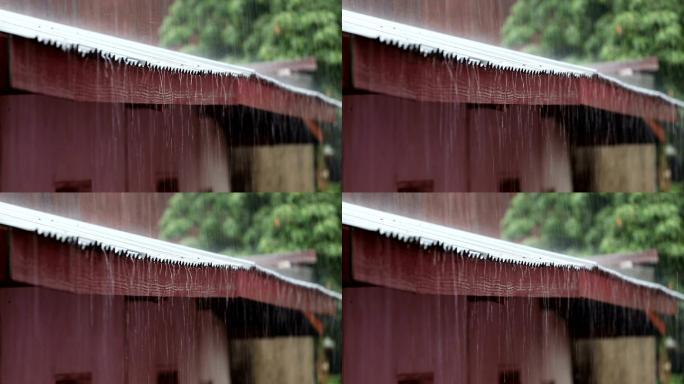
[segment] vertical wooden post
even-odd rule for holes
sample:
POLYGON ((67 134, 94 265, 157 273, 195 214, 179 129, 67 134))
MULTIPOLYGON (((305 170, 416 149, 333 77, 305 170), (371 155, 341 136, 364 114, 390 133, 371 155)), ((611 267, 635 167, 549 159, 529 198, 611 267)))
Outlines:
POLYGON ((5 228, 0 227, 0 283, 7 282, 10 280, 10 255, 11 251, 10 236, 9 230, 5 228))

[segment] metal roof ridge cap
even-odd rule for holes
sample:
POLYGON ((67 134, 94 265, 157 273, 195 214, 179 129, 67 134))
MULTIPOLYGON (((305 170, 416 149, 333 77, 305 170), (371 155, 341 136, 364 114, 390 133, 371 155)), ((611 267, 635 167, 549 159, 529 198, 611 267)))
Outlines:
MULTIPOLYGON (((624 82, 618 79, 604 74, 593 68, 535 55, 489 44, 483 43, 444 33, 410 25, 378 17, 343 9, 343 31, 355 34, 348 27, 346 31, 344 26, 350 24, 349 17, 353 17, 366 18, 370 20, 378 20, 385 23, 397 25, 409 30, 415 30, 445 37, 445 39, 456 39, 460 42, 471 47, 474 45, 482 47, 499 53, 525 57, 538 62, 539 65, 545 64, 558 66, 559 68, 555 70, 551 68, 543 69, 535 68, 530 66, 529 70, 533 72, 569 75, 582 75, 589 78, 598 78, 615 84, 627 90, 647 96, 657 97, 680 108, 684 108, 684 101, 676 99, 659 91, 633 85, 624 82), (347 20, 344 19, 347 14, 347 20)), ((409 45, 422 45, 418 42, 412 44, 410 39, 403 35, 399 37, 409 45)), ((381 33, 391 33, 379 26, 376 32, 381 33)), ((508 70, 524 71, 524 68, 508 68, 508 70)), ((365 29, 370 27, 359 24, 357 28, 365 29)), ((504 68, 504 66, 499 66, 491 62, 489 63, 494 67, 504 68)), ((437 46, 435 50, 440 50, 443 56, 445 52, 437 46)), ((425 33, 421 35, 425 39, 425 33)), ((368 33, 365 36, 370 38, 368 33)), ((512 57, 507 60, 514 60, 512 57)))
MULTIPOLYGON (((36 215, 44 216, 46 219, 50 219, 60 224, 67 225, 71 224, 79 230, 86 232, 85 235, 97 237, 98 233, 94 234, 90 231, 101 231, 102 237, 109 237, 109 240, 121 242, 126 242, 123 240, 140 240, 153 245, 160 245, 166 252, 169 249, 177 249, 202 256, 214 258, 221 262, 223 260, 246 266, 252 266, 256 265, 254 262, 233 256, 219 254, 163 240, 136 234, 104 226, 53 214, 33 209, 2 202, 0 202, 0 213, 7 213, 7 209, 11 209, 16 215, 22 211, 36 215), (118 235, 126 239, 120 239, 116 237, 118 235)), ((19 217, 18 220, 28 221, 38 226, 48 227, 51 225, 46 222, 37 222, 27 218, 19 217)), ((68 231, 59 227, 58 231, 66 235, 70 235, 68 231)), ((133 248, 127 248, 127 250, 140 253, 133 248)), ((6 223, 1 216, 0 217, 0 224, 6 223)), ((143 244, 142 248, 152 248, 143 244)), ((96 241, 96 239, 86 238, 87 240, 96 241)), ((73 237, 80 237, 76 234, 72 234, 73 237)))
MULTIPOLYGON (((51 21, 5 10, 0 9, 0 16, 7 15, 16 18, 21 18, 45 24, 53 30, 43 30, 39 27, 35 30, 23 24, 15 24, 16 28, 19 28, 33 32, 29 36, 40 33, 50 34, 61 39, 62 41, 71 45, 85 47, 93 51, 100 53, 107 52, 99 47, 103 46, 112 49, 114 43, 119 43, 123 46, 116 46, 118 50, 126 51, 130 52, 130 49, 137 48, 140 50, 147 50, 162 54, 166 54, 170 62, 173 56, 186 59, 192 59, 192 61, 200 61, 208 65, 214 66, 218 68, 229 68, 236 71, 241 71, 249 73, 254 73, 253 69, 215 60, 168 49, 163 47, 147 44, 115 36, 51 21), (94 43, 88 45, 77 42, 75 37, 79 37, 89 43, 94 43), (73 38, 64 34, 69 32, 75 33, 73 38), (91 39, 98 38, 96 43, 91 39), (127 50, 126 45, 129 46, 127 50)), ((34 36, 30 38, 37 39, 38 36, 34 36)), ((139 50, 134 52, 140 54, 139 50)), ((4 30, 1 25, 0 30, 4 30)), ((13 34, 11 31, 6 33, 13 34)), ((27 35, 21 35, 23 38, 27 35)), ((144 53, 141 55, 148 55, 144 53)))
POLYGON ((684 293, 671 289, 663 285, 658 283, 640 279, 624 274, 618 271, 604 266, 598 265, 597 270, 633 284, 641 286, 647 288, 659 290, 684 302, 684 293))
MULTIPOLYGON (((260 266, 253 262, 243 259, 225 255, 217 254, 207 251, 140 235, 135 234, 111 228, 64 217, 40 211, 3 202, 0 202, 0 213, 7 214, 7 209, 19 211, 24 211, 28 213, 39 214, 53 220, 62 221, 64 225, 72 223, 81 224, 76 227, 93 227, 97 229, 102 229, 116 233, 121 233, 131 237, 141 238, 154 243, 166 244, 173 248, 180 248, 189 250, 195 253, 207 254, 205 256, 218 256, 222 258, 230 259, 238 264, 244 264, 245 270, 251 270, 260 272, 288 283, 302 287, 313 288, 329 296, 340 299, 342 295, 318 284, 289 277, 281 274, 274 270, 260 266)), ((0 218, 0 225, 7 225, 16 228, 14 225, 8 224, 0 218)), ((41 223, 42 226, 49 226, 49 223, 41 223)), ((138 252, 133 249, 127 249, 130 251, 138 252)), ((28 219, 23 219, 26 221, 34 222, 28 219)), ((212 267, 220 267, 217 264, 212 267)), ((27 230, 22 228, 17 229, 27 230)))
MULTIPOLYGON (((565 67, 569 70, 571 69, 577 72, 589 73, 594 74, 599 73, 595 69, 588 67, 555 59, 545 57, 515 50, 508 48, 486 43, 479 42, 474 40, 433 30, 378 17, 347 10, 343 10, 343 28, 344 30, 345 19, 344 17, 345 13, 352 15, 357 15, 361 17, 381 21, 388 24, 393 24, 409 30, 408 32, 415 32, 420 33, 422 38, 428 39, 430 34, 442 37, 446 40, 440 40, 446 44, 450 40, 456 40, 460 43, 468 46, 468 48, 485 48, 496 52, 510 55, 512 61, 515 56, 521 56, 543 62, 544 64, 555 65, 561 67, 565 67)), ((408 42, 408 38, 402 35, 402 39, 408 42)), ((377 31, 385 31, 381 26, 377 31)), ((363 28, 370 28, 367 26, 360 26, 363 28)))
MULTIPOLYGON (((640 286, 661 291, 684 302, 684 293, 670 289, 660 284, 643 280, 629 276, 623 274, 610 268, 604 267, 595 262, 587 261, 587 265, 591 267, 586 269, 590 271, 594 270, 603 272, 630 283, 640 286)), ((345 204, 350 209, 355 209, 373 211, 392 216, 396 216, 406 219, 421 222, 421 220, 413 219, 408 217, 395 214, 346 202, 343 202, 343 224, 348 225, 354 226, 353 223, 349 223, 349 221, 345 224, 345 204)), ((508 241, 488 237, 486 236, 474 234, 475 235, 487 239, 509 243, 508 241)), ((511 243, 519 246, 541 251, 551 252, 515 243, 511 243)), ((446 226, 445 228, 455 231, 469 233, 469 232, 451 228, 446 226)), ((445 227, 437 224, 425 222, 439 227, 445 227)), ((567 256, 568 258, 579 259, 571 256, 567 256)))
MULTIPOLYGON (((517 248, 532 253, 537 253, 541 256, 558 259, 567 263, 579 264, 586 266, 594 266, 598 264, 593 261, 538 248, 478 234, 454 228, 413 218, 366 207, 349 203, 342 203, 353 209, 357 209, 373 211, 377 214, 384 215, 389 217, 411 222, 415 225, 422 227, 430 226, 441 231, 445 232, 444 237, 448 236, 448 232, 452 232, 455 234, 465 237, 465 239, 456 239, 453 241, 476 241, 480 240, 496 244, 506 248, 514 248, 504 250, 513 253, 517 248)), ((343 205, 343 224, 345 217, 345 205, 343 205)), ((437 239, 430 239, 436 242, 441 242, 437 239)), ((491 246, 484 245, 484 248, 490 248, 491 246)), ((424 236, 416 235, 412 237, 422 237, 424 236)), ((390 226, 388 222, 383 225, 390 226)))
MULTIPOLYGON (((31 22, 44 24, 53 30, 35 30, 21 24, 15 24, 16 28, 33 32, 17 36, 33 39, 44 45, 49 42, 59 45, 58 41, 52 40, 43 41, 38 34, 43 33, 55 35, 63 43, 69 45, 73 48, 84 47, 105 59, 109 56, 120 56, 122 60, 130 59, 141 62, 157 69, 185 72, 186 71, 194 74, 207 73, 217 75, 236 75, 253 76, 258 79, 294 93, 316 98, 339 109, 342 105, 341 101, 329 97, 319 92, 286 84, 276 79, 260 74, 255 69, 189 54, 97 32, 18 13, 0 9, 0 20, 3 16, 33 21, 31 22), (79 42, 76 37, 86 40, 89 44, 85 45, 79 42), (192 62, 206 65, 207 68, 193 66, 192 62), (172 66, 165 66, 163 60, 168 60, 172 66), (68 32, 74 33, 75 37, 65 36, 68 32), (161 57, 154 57, 154 53, 158 54, 161 57), (97 37, 97 43, 91 40, 97 37), (128 56, 124 53, 133 53, 128 56), (114 45, 118 43, 122 46, 114 45), (188 61, 179 61, 183 59, 188 61)), ((0 31, 4 30, 9 34, 16 35, 16 31, 12 32, 0 25, 0 31)))
POLYGON ((657 90, 642 87, 627 83, 617 78, 607 75, 601 73, 597 73, 598 78, 615 84, 630 91, 642 94, 642 95, 654 97, 659 98, 671 104, 673 104, 681 108, 684 108, 684 101, 677 99, 657 90))
POLYGON ((317 290, 329 296, 338 300, 342 300, 342 294, 327 288, 317 283, 302 280, 287 276, 275 270, 264 267, 258 265, 254 265, 254 270, 271 276, 288 283, 308 288, 317 290))
POLYGON ((313 90, 294 86, 284 83, 274 78, 255 72, 254 74, 256 78, 270 82, 286 90, 291 91, 297 93, 305 94, 309 96, 315 97, 326 103, 327 103, 339 109, 343 108, 342 107, 342 101, 328 96, 318 91, 313 90))

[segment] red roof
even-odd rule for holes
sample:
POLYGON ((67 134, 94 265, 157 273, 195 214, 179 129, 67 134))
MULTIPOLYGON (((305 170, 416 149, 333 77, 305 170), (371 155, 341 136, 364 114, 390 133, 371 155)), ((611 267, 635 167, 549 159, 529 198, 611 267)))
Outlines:
POLYGON ((252 69, 185 54, 10 12, 0 10, 0 72, 7 71, 6 76, 0 78, 0 87, 88 102, 148 104, 227 105, 241 105, 280 114, 321 121, 335 121, 341 103, 316 92, 286 85, 276 80, 259 74, 252 69))
POLYGON ((684 301, 684 294, 669 289, 663 286, 624 275, 591 261, 534 248, 359 206, 343 203, 343 240, 345 245, 343 257, 343 277, 349 282, 375 285, 425 294, 476 296, 562 298, 583 298, 625 307, 668 314, 676 313, 679 301, 684 301))
POLYGON ((287 277, 269 269, 261 267, 247 259, 226 256, 66 218, 0 202, 0 280, 18 282, 81 294, 124 295, 130 296, 227 298, 238 297, 298 310, 328 314, 336 313, 340 295, 319 285, 287 277))
POLYGON ((630 85, 589 68, 532 55, 349 11, 343 11, 343 25, 345 52, 345 86, 353 89, 430 102, 450 102, 484 104, 569 105, 583 105, 612 112, 671 122, 678 119, 678 109, 684 107, 684 103, 660 92, 630 85))

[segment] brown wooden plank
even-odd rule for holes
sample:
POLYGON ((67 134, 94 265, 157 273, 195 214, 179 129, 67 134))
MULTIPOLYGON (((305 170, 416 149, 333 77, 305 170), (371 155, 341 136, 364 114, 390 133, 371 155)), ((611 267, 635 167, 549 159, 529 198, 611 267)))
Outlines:
POLYGON ((483 104, 573 105, 584 105, 618 113, 673 122, 677 120, 677 112, 675 107, 661 99, 632 92, 603 80, 539 74, 535 75, 477 67, 434 56, 425 57, 419 54, 383 44, 369 39, 354 37, 352 44, 352 82, 357 89, 428 102, 449 102, 483 104))
POLYGON ((9 36, 4 34, 0 34, 0 92, 6 92, 10 90, 10 55, 9 40, 9 36))
POLYGON ((81 101, 116 103, 151 104, 226 105, 242 105, 290 116, 329 122, 336 121, 337 108, 318 99, 288 91, 260 80, 214 75, 191 75, 137 67, 106 61, 94 56, 84 57, 26 39, 13 37, 11 41, 11 85, 15 88, 31 92, 81 101))
POLYGON ((661 143, 665 143, 666 141, 666 133, 664 128, 654 119, 644 119, 645 122, 651 131, 658 139, 661 143))
POLYGON ((352 67, 351 62, 352 56, 351 45, 352 37, 347 34, 343 34, 343 41, 342 48, 343 52, 342 65, 342 89, 345 94, 353 88, 352 79, 353 79, 352 72, 352 67))
POLYGON ((10 257, 11 247, 9 233, 9 229, 0 227, 0 282, 8 282, 10 279, 10 257))
POLYGON ((14 281, 81 294, 91 294, 166 297, 240 297, 288 308, 325 314, 336 314, 337 301, 316 291, 286 283, 261 273, 239 269, 189 267, 135 259, 119 256, 96 249, 85 249, 42 237, 29 232, 15 230, 10 233, 13 249, 11 261, 11 276, 14 281))
POLYGON ((643 288, 606 274, 593 271, 547 267, 530 267, 493 261, 487 261, 461 256, 435 248, 425 249, 418 246, 386 238, 377 234, 355 229, 352 233, 352 266, 354 280, 381 286, 425 294, 479 296, 564 298, 584 298, 642 310, 654 310, 660 313, 673 314, 677 311, 677 300, 652 289, 643 288))
POLYGON ((352 272, 351 267, 351 230, 348 226, 343 226, 342 231, 342 280, 343 286, 351 285, 353 280, 352 272))

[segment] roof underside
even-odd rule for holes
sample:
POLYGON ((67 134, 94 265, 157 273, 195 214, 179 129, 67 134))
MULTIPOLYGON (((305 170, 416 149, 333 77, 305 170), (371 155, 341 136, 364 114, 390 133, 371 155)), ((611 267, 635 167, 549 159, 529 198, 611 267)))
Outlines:
MULTIPOLYGON (((119 64, 125 67, 159 72, 179 75, 178 81, 186 81, 188 85, 198 83, 204 79, 210 79, 203 91, 209 93, 212 87, 225 92, 230 92, 235 89, 231 82, 237 80, 250 80, 243 86, 253 86, 260 85, 274 88, 285 93, 301 97, 300 104, 306 100, 320 104, 319 108, 328 108, 327 114, 333 114, 341 106, 340 102, 317 92, 290 86, 268 77, 259 74, 251 69, 186 54, 90 31, 56 23, 7 11, 0 10, 0 32, 13 36, 37 42, 42 45, 56 48, 66 53, 74 54, 82 58, 97 57, 112 70, 113 64, 119 64)), ((190 104, 222 104, 211 100, 202 99, 200 94, 182 102, 190 104)))
MULTIPOLYGON (((631 85, 614 78, 601 74, 597 70, 577 65, 549 59, 428 30, 350 11, 343 10, 342 27, 344 33, 376 41, 384 45, 394 47, 405 51, 418 53, 424 57, 436 57, 484 70, 491 69, 503 72, 510 72, 525 75, 549 76, 561 79, 587 79, 609 85, 623 91, 677 108, 684 107, 684 102, 659 92, 631 85)), ((355 72, 366 63, 353 63, 355 72)), ((550 91, 550 86, 541 86, 539 92, 550 91)), ((509 90, 514 88, 510 82, 504 86, 509 90)), ((364 55, 374 55, 374 52, 364 52, 364 55)), ((356 56, 353 60, 366 60, 356 56)), ((503 83, 505 79, 497 79, 503 83)))
MULTIPOLYGON (((342 223, 347 226, 378 234, 384 237, 405 243, 414 244, 425 250, 438 250, 457 257, 479 261, 493 262, 503 268, 519 269, 519 265, 533 270, 550 269, 555 271, 584 272, 608 277, 611 281, 646 290, 674 300, 684 300, 684 295, 660 285, 623 275, 615 271, 601 266, 595 262, 475 234, 360 206, 347 203, 343 203, 342 223)), ((499 276, 488 276, 495 279, 499 276)))
POLYGON ((624 263, 628 263, 648 265, 654 265, 658 263, 659 259, 657 250, 653 249, 637 252, 629 252, 610 254, 598 255, 587 257, 587 259, 607 266, 618 267, 624 263))
MULTIPOLYGON (((341 295, 316 284, 289 278, 247 260, 213 253, 62 217, 4 203, 0 203, 0 227, 6 227, 31 242, 35 242, 36 238, 48 240, 40 244, 58 243, 70 247, 69 256, 81 258, 84 264, 95 263, 108 258, 104 263, 111 269, 114 262, 121 262, 140 267, 147 264, 161 267, 162 274, 169 274, 171 270, 189 274, 185 280, 183 290, 194 293, 190 296, 199 296, 195 293, 207 292, 205 297, 215 297, 226 288, 233 292, 251 292, 258 293, 268 284, 274 284, 279 295, 290 291, 293 296, 310 298, 318 304, 305 305, 301 299, 303 308, 296 303, 268 302, 271 304, 323 312, 333 312, 341 295), (232 287, 203 286, 206 282, 200 276, 209 272, 215 281, 222 281, 232 287), (72 247, 78 250, 74 255, 72 247), (192 273, 198 274, 193 278, 192 273)), ((29 260, 41 252, 21 254, 21 247, 17 246, 9 257, 23 257, 26 264, 34 263, 36 268, 41 268, 40 261, 29 260)), ((161 285, 160 281, 169 276, 161 276, 153 273, 148 275, 153 281, 139 282, 150 286, 161 285)), ((41 285, 41 282, 31 281, 32 276, 23 276, 22 282, 41 285)), ((72 273, 74 271, 47 271, 51 274, 72 273)), ((237 294, 236 296, 259 300, 254 297, 237 294)), ((63 277, 52 275, 52 281, 63 277)), ((50 257, 57 259, 59 251, 50 257)), ((21 268, 17 267, 14 272, 20 273, 21 268)), ((52 251, 48 246, 45 252, 52 251)))

